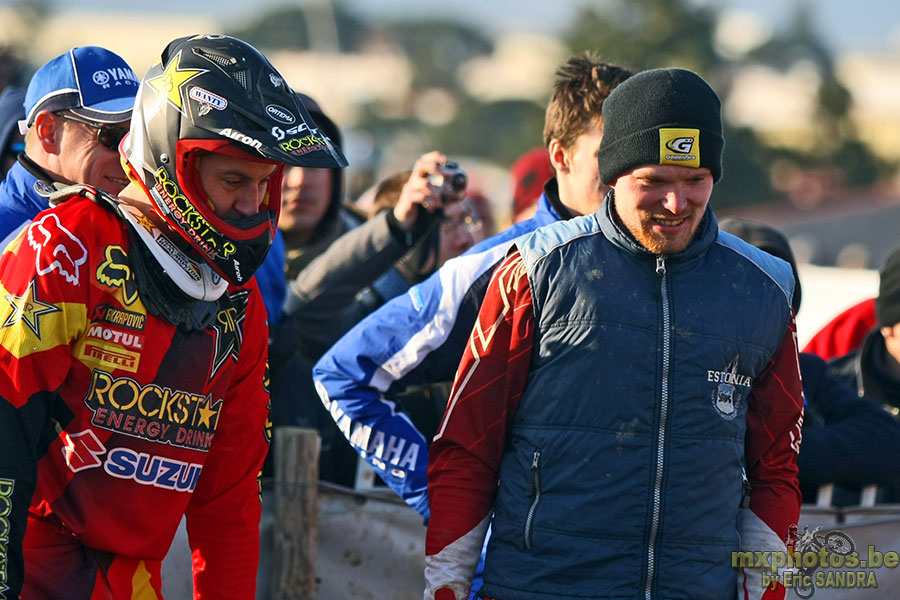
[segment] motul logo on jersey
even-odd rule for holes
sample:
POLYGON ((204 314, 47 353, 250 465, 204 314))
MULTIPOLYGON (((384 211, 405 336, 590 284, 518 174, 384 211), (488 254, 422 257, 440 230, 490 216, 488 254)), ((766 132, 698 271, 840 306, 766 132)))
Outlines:
POLYGON ((111 342, 133 350, 142 350, 143 346, 144 335, 119 331, 112 328, 99 325, 92 325, 88 331, 87 336, 89 338, 111 342))

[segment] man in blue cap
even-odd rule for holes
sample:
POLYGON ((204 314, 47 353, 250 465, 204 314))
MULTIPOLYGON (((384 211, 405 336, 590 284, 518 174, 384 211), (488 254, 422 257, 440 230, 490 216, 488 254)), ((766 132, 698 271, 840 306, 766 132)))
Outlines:
POLYGON ((26 90, 24 101, 25 120, 19 121, 20 132, 25 136, 25 150, 0 186, 0 248, 5 247, 20 230, 39 212, 48 207, 48 201, 36 190, 35 183, 45 194, 69 184, 84 183, 116 195, 129 183, 119 162, 118 145, 128 128, 139 81, 131 67, 117 54, 97 46, 75 47, 44 64, 33 76, 26 90))

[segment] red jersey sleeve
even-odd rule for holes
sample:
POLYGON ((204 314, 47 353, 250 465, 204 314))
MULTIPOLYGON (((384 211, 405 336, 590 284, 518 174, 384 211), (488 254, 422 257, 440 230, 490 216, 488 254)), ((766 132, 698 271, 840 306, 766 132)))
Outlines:
MULTIPOLYGON (((800 446, 804 403, 800 373, 796 328, 793 318, 779 348, 768 367, 753 385, 748 409, 745 451, 750 489, 749 510, 742 511, 741 524, 741 550, 754 552, 771 551, 783 553, 793 545, 800 513, 801 497, 797 477, 797 458, 800 446)), ((746 581, 741 581, 741 598, 764 598, 768 600, 784 598, 785 589, 780 585, 768 590, 762 583, 758 573, 745 572, 746 581)))
POLYGON ((259 496, 259 474, 268 449, 270 435, 267 360, 268 331, 262 299, 254 280, 248 294, 240 292, 231 295, 234 303, 247 302, 243 322, 239 321, 242 310, 239 304, 236 309, 234 326, 239 328, 241 341, 233 378, 224 399, 213 441, 199 481, 185 513, 193 561, 195 599, 254 598, 256 584, 255 575, 259 552, 259 522, 261 511, 259 496))
POLYGON ((514 250, 495 271, 459 367, 443 421, 430 448, 428 475, 428 486, 431 515, 426 538, 426 598, 463 600, 467 598, 489 520, 508 429, 524 389, 530 365, 534 324, 531 293, 524 265, 518 251, 514 250))
POLYGON ((18 235, 0 255, 0 598, 7 589, 17 598, 24 578, 23 542, 28 509, 37 481, 38 448, 50 425, 54 393, 64 382, 73 362, 71 345, 84 329, 89 283, 88 246, 77 233, 63 226, 56 213, 44 213, 18 235))

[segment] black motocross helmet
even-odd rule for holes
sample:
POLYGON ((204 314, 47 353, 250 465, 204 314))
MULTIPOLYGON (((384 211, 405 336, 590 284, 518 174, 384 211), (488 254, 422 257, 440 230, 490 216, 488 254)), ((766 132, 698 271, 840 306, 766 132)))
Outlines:
POLYGON ((160 218, 229 283, 242 284, 248 281, 263 261, 273 239, 280 211, 281 181, 284 165, 327 168, 342 168, 348 164, 339 148, 318 128, 289 85, 262 54, 244 41, 221 35, 197 35, 173 40, 143 79, 137 95, 130 130, 121 145, 124 166, 131 179, 143 187, 160 218), (269 182, 267 201, 257 215, 235 219, 218 217, 200 184, 195 165, 196 158, 206 152, 216 152, 251 160, 279 165, 269 182))

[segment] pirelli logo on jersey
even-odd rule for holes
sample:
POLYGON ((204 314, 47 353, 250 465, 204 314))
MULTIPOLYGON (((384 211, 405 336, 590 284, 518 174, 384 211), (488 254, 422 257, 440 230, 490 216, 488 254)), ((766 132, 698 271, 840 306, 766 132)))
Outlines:
POLYGON ((119 369, 134 373, 138 370, 140 357, 139 353, 126 350, 113 345, 102 343, 97 343, 86 340, 80 344, 78 355, 82 362, 86 364, 114 369, 119 369))
POLYGON ((142 385, 130 377, 115 377, 99 368, 92 372, 91 385, 84 402, 93 412, 92 424, 100 428, 151 441, 195 450, 208 451, 212 443, 222 401, 212 399, 211 395, 205 396, 153 384, 142 385))

